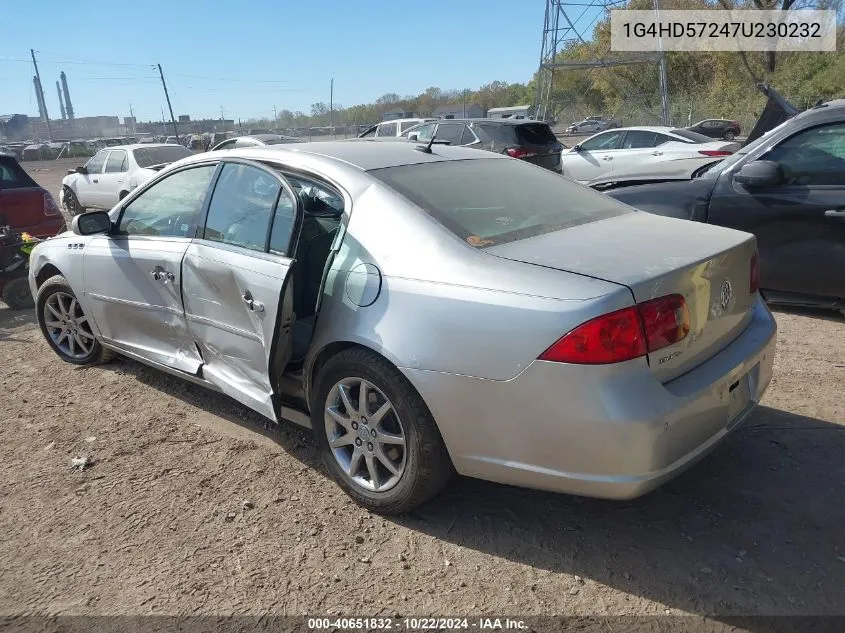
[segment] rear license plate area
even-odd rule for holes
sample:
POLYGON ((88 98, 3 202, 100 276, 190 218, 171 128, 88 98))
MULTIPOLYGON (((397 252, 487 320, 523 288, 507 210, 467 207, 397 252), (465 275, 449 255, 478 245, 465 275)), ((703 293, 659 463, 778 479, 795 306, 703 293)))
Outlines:
POLYGON ((751 370, 733 381, 727 387, 727 397, 728 401, 726 427, 729 430, 736 426, 745 416, 745 413, 756 405, 755 399, 757 391, 756 387, 759 373, 759 365, 755 365, 751 370))

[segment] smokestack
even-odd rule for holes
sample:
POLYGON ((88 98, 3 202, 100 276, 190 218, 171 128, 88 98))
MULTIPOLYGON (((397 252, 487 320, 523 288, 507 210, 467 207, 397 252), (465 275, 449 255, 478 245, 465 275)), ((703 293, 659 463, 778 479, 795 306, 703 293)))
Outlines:
POLYGON ((47 121, 47 112, 42 88, 37 76, 33 76, 33 82, 35 89, 37 101, 39 109, 39 113, 42 121, 47 121))
POLYGON ((63 70, 60 74, 60 78, 62 83, 64 95, 64 99, 66 108, 67 116, 69 120, 74 120, 74 112, 70 97, 66 76, 63 70))
POLYGON ((62 97, 62 94, 59 81, 57 79, 56 85, 61 114, 62 120, 66 120, 66 113, 65 108, 62 97))

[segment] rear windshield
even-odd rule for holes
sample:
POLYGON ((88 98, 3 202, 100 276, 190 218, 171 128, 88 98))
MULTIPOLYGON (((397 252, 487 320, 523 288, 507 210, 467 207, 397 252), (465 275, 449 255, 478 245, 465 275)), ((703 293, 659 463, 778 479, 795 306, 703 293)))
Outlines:
POLYGON ((557 140, 549 125, 541 123, 530 123, 516 126, 517 135, 522 143, 532 145, 555 143, 557 140))
POLYGON ((699 133, 684 129, 672 129, 671 133, 686 139, 691 142, 696 143, 704 143, 713 142, 713 139, 709 137, 699 133))
POLYGON ((630 208, 604 195, 566 179, 548 170, 517 160, 495 159, 476 159, 461 161, 445 161, 372 170, 371 174, 415 204, 457 236, 472 246, 481 248, 510 242, 632 212, 630 208))
POLYGON ((140 148, 133 150, 136 161, 141 168, 174 162, 183 158, 193 155, 193 152, 180 145, 173 145, 169 147, 140 148))

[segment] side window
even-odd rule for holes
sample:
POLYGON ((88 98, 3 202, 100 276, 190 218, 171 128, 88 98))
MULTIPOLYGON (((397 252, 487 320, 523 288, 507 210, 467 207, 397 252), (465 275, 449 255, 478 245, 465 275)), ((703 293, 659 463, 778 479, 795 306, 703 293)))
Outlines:
POLYGON ((614 131, 601 134, 589 139, 581 144, 581 149, 584 151, 609 150, 616 149, 619 140, 623 133, 619 131, 614 131))
POLYGON ((784 167, 789 184, 800 185, 845 185, 845 122, 817 127, 803 131, 786 140, 762 157, 762 159, 778 162, 784 167))
POLYGON ((421 125, 415 128, 414 128, 412 132, 418 134, 418 140, 423 141, 429 141, 435 128, 435 124, 431 123, 429 124, 421 125))
POLYGON ((395 123, 387 123, 385 124, 380 124, 377 131, 376 136, 381 137, 387 137, 396 136, 397 124, 395 123))
MULTIPOLYGON (((289 174, 285 174, 299 200, 303 214, 302 226, 299 242, 313 244, 313 239, 319 239, 327 246, 333 238, 334 232, 340 224, 344 208, 343 197, 327 185, 301 177, 289 174)), ((295 206, 283 192, 276 209, 270 239, 270 251, 276 254, 288 255, 291 248, 290 242, 295 224, 295 206)))
POLYGON ((204 165, 177 172, 156 183, 133 200, 122 210, 118 231, 121 235, 138 235, 162 237, 192 237, 205 196, 216 165, 204 165))
POLYGON ((680 140, 678 139, 673 139, 663 134, 655 133, 654 144, 651 146, 656 147, 663 145, 671 140, 680 140))
POLYGON ((458 123, 441 123, 437 128, 435 136, 437 140, 446 141, 451 145, 460 145, 464 124, 458 123))
POLYGON ((376 127, 372 127, 360 135, 361 138, 368 138, 376 136, 376 133, 378 128, 376 127))
POLYGON ((273 215, 281 185, 278 179, 263 170, 248 165, 229 163, 223 166, 219 179, 212 195, 203 235, 204 239, 264 252, 266 248, 271 219, 273 215))
POLYGON ((18 187, 18 178, 16 173, 11 169, 1 164, 0 165, 0 183, 2 183, 3 187, 9 189, 18 187))
POLYGON ((86 169, 89 174, 97 174, 101 173, 109 152, 108 150, 100 150, 85 165, 86 169))
POLYGON ((251 139, 240 138, 235 140, 232 147, 239 148, 252 147, 257 146, 257 143, 251 139))
POLYGON ((108 159, 105 166, 105 173, 120 173, 126 171, 127 154, 125 150, 115 150, 110 152, 108 159))
POLYGON ((460 141, 460 145, 467 145, 475 143, 478 140, 475 136, 472 130, 469 126, 464 126, 463 133, 460 141))
POLYGON ((647 148, 655 146, 655 139, 657 135, 653 132, 634 130, 626 133, 622 148, 624 149, 647 148))

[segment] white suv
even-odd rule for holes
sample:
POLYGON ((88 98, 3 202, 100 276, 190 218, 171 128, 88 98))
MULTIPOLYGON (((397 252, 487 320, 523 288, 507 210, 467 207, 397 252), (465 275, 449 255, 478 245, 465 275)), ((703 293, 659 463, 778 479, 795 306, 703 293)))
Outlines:
POLYGON ((384 121, 370 128, 363 133, 359 135, 359 138, 400 137, 410 128, 419 124, 437 120, 430 118, 409 118, 407 119, 399 119, 384 121))

